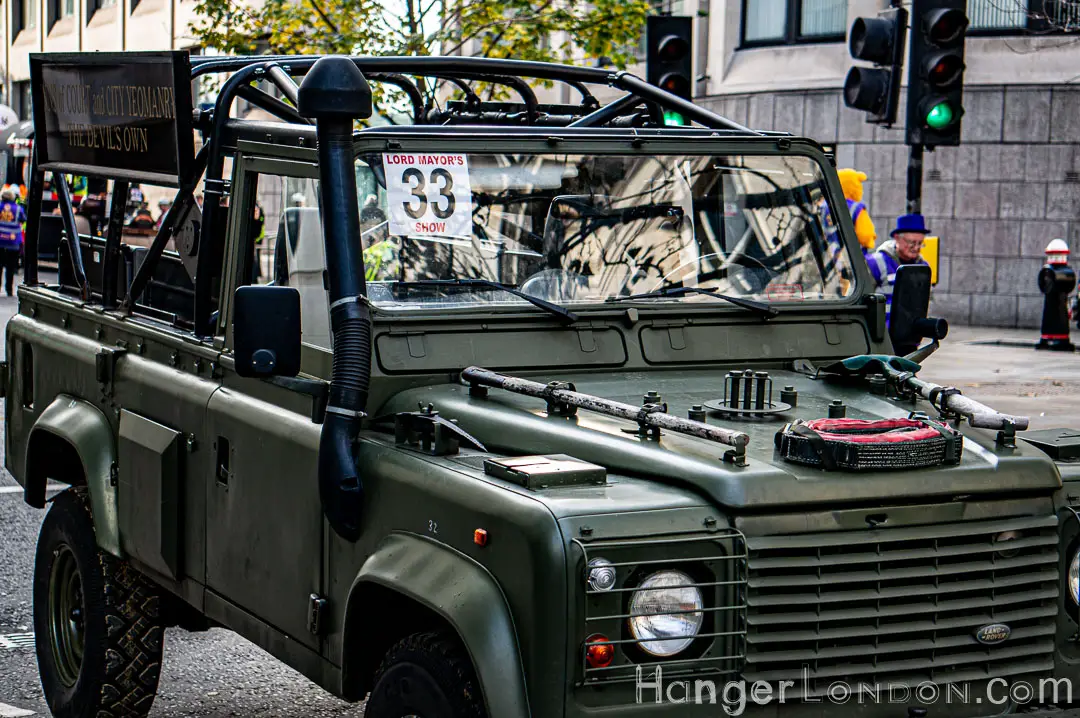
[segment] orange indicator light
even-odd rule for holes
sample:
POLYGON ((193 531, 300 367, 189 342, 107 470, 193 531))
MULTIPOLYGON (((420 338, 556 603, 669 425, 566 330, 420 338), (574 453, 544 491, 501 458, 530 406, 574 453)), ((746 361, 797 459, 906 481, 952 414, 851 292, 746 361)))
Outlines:
POLYGON ((595 634, 586 639, 586 656, 588 664, 592 668, 601 668, 609 666, 613 661, 615 653, 615 647, 608 642, 608 638, 600 634, 595 634))

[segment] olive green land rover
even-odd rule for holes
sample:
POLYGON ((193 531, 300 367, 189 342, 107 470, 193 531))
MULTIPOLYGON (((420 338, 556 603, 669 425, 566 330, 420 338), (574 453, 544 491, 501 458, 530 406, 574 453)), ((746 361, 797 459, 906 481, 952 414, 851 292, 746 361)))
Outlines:
POLYGON ((33 577, 35 635, 44 696, 56 717, 147 716, 159 683, 165 628, 233 630, 344 700, 366 702, 366 718, 815 717, 989 716, 1066 704, 1079 673, 1080 477, 1076 432, 1028 432, 1027 418, 1002 414, 919 375, 946 327, 928 315, 929 276, 918 266, 898 271, 890 315, 871 284, 831 158, 815 141, 744 127, 622 72, 539 63, 465 58, 207 57, 170 52, 31 56, 35 132, 24 282, 8 332, 4 378, 6 466, 44 515, 33 577), (123 211, 132 184, 170 188, 175 200, 150 245, 128 240, 123 211), (80 235, 66 175, 107 179, 111 194, 105 231, 80 235), (38 267, 43 176, 53 174, 65 229, 55 276, 38 267), (406 109, 408 124, 373 122, 372 85, 406 109), (529 84, 538 79, 568 86, 565 104, 542 104, 529 84), (214 107, 192 105, 193 80, 220 77, 214 107), (481 100, 476 83, 501 84, 508 98, 481 100))

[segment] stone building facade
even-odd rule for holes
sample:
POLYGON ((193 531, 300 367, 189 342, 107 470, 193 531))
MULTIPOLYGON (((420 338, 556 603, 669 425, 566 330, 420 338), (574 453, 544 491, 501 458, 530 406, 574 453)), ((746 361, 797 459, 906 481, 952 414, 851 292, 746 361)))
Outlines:
POLYGON ((195 19, 195 0, 9 0, 0 5, 0 34, 4 39, 2 62, 4 72, 3 97, 23 120, 30 116, 29 54, 41 52, 121 51, 144 50, 190 49, 197 51, 197 45, 190 28, 195 19))
MULTIPOLYGON (((1043 301, 1035 280, 1047 245, 1054 237, 1068 240, 1074 255, 1080 257, 1080 87, 1012 86, 966 88, 962 144, 924 154, 923 212, 931 229, 940 236, 941 258, 932 311, 956 323, 1008 327, 1038 327, 1043 301)), ((898 215, 905 212, 908 153, 901 129, 884 129, 865 123, 863 114, 846 108, 838 90, 729 96, 702 101, 707 107, 753 128, 784 130, 835 146, 837 167, 855 167, 868 174, 865 199, 878 231, 878 243, 885 240, 898 215)))
MULTIPOLYGON (((990 32, 972 31, 967 42, 962 145, 924 154, 923 210, 930 228, 940 237, 940 270, 931 310, 955 323, 1007 327, 1039 327, 1043 299, 1035 282, 1048 243, 1055 238, 1066 239, 1080 265, 1080 83, 1080 37, 1056 36, 1036 37, 1023 28, 990 32)), ((899 127, 884 129, 865 123, 865 114, 846 108, 840 91, 851 61, 843 34, 856 16, 871 17, 889 4, 883 0, 846 0, 846 21, 840 36, 803 42, 793 40, 794 31, 776 44, 746 43, 743 13, 751 0, 711 0, 701 22, 708 26, 706 46, 699 48, 697 102, 753 128, 789 131, 835 147, 837 167, 855 167, 869 175, 865 198, 877 228, 879 243, 887 239, 896 217, 905 211, 908 147, 904 145, 903 118, 907 90, 901 92, 899 127)), ((836 0, 785 0, 788 8, 833 7, 836 0)), ((1001 7, 999 0, 968 0, 968 14, 977 17, 982 9, 1001 7)))

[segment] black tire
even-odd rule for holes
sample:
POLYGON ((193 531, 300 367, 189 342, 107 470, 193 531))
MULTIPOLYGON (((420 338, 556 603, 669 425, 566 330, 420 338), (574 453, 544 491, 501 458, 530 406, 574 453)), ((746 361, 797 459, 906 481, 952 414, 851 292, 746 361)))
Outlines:
POLYGON ((404 718, 411 715, 420 718, 486 718, 486 713, 481 690, 470 660, 454 635, 443 632, 414 634, 401 640, 388 651, 375 677, 374 687, 368 700, 364 718, 404 718))
POLYGON ((155 697, 161 668, 163 627, 160 616, 160 597, 156 589, 130 565, 98 550, 85 494, 78 490, 69 490, 56 497, 43 522, 39 536, 34 573, 34 623, 39 672, 46 701, 54 718, 113 718, 148 715, 155 697), (82 626, 71 631, 62 627, 66 623, 53 615, 66 616, 72 604, 82 615, 70 617, 71 624, 82 626), (81 643, 81 656, 75 660, 70 646, 81 643))

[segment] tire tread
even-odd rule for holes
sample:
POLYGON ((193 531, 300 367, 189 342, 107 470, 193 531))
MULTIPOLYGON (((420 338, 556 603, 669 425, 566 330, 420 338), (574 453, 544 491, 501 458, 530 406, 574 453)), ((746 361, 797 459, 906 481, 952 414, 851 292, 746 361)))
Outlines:
POLYGON ((46 694, 51 707, 61 716, 75 718, 144 718, 149 714, 156 695, 162 664, 164 623, 161 614, 161 600, 157 588, 128 563, 102 551, 97 547, 89 501, 84 487, 69 490, 56 497, 42 527, 42 539, 65 540, 83 561, 90 555, 89 566, 81 565, 85 591, 101 590, 97 596, 86 595, 86 619, 98 621, 100 640, 87 640, 84 650, 82 672, 76 690, 65 697, 46 694))
POLYGON ((109 645, 99 718, 107 716, 146 716, 149 712, 156 694, 161 671, 163 630, 160 620, 160 600, 152 586, 134 568, 110 555, 98 552, 105 581, 105 604, 109 645))
MULTIPOLYGON (((388 651, 376 673, 373 684, 377 689, 382 678, 396 663, 407 662, 417 664, 429 672, 444 689, 453 710, 453 718, 486 718, 483 696, 472 663, 456 636, 448 631, 433 631, 412 634, 400 640, 388 651)), ((382 718, 373 714, 372 718, 382 718)))

